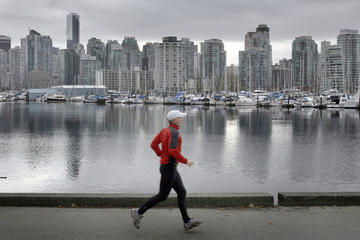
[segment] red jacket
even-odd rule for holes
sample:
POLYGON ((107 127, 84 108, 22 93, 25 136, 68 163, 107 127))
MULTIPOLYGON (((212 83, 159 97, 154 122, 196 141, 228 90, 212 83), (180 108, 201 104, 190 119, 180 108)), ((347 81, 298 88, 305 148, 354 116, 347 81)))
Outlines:
POLYGON ((179 132, 179 127, 174 124, 170 124, 169 127, 162 129, 154 139, 151 144, 151 147, 159 157, 161 157, 160 164, 167 164, 169 163, 176 164, 179 162, 186 164, 187 163, 187 159, 181 155, 181 150, 182 140, 181 136, 179 132), (159 145, 161 142, 162 149, 160 149, 159 145))

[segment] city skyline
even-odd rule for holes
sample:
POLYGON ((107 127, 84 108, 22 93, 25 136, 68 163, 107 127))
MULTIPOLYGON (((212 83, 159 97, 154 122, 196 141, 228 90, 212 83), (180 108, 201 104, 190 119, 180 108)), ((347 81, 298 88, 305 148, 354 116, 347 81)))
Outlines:
POLYGON ((54 47, 66 48, 65 20, 68 13, 72 11, 81 15, 81 35, 80 42, 85 45, 88 39, 95 37, 105 42, 109 40, 121 40, 126 36, 134 36, 138 40, 140 49, 147 42, 161 42, 161 37, 174 35, 179 38, 186 37, 198 44, 206 39, 217 38, 223 40, 225 49, 227 53, 227 65, 238 64, 238 52, 244 50, 244 36, 260 24, 267 24, 270 28, 270 40, 273 47, 273 64, 284 58, 291 58, 291 43, 295 37, 309 35, 319 44, 324 40, 330 41, 334 44, 341 29, 359 29, 359 24, 356 24, 356 10, 360 5, 357 1, 348 0, 339 4, 335 1, 314 1, 301 5, 299 0, 291 3, 267 2, 257 2, 255 7, 254 3, 244 3, 236 1, 229 1, 218 3, 198 1, 191 4, 187 1, 176 3, 171 3, 160 1, 149 3, 140 0, 135 2, 123 1, 119 2, 106 1, 100 5, 92 1, 41 1, 31 2, 32 8, 27 7, 28 1, 11 1, 3 0, 0 12, 0 18, 3 23, 0 33, 12 37, 12 47, 20 45, 20 39, 26 35, 29 27, 44 35, 48 35, 52 38, 54 47), (333 17, 336 12, 337 18, 333 17))

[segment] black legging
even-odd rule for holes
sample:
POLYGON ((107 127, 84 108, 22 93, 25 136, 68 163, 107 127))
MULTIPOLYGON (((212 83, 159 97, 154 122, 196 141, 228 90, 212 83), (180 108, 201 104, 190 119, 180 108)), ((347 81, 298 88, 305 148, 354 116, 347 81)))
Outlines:
POLYGON ((177 170, 177 167, 173 165, 161 164, 160 167, 161 178, 160 183, 160 188, 159 193, 148 200, 138 211, 139 214, 143 214, 149 209, 161 202, 166 200, 172 188, 176 191, 178 200, 178 205, 184 222, 186 222, 190 219, 187 213, 185 200, 186 194, 186 190, 184 186, 180 175, 177 170))

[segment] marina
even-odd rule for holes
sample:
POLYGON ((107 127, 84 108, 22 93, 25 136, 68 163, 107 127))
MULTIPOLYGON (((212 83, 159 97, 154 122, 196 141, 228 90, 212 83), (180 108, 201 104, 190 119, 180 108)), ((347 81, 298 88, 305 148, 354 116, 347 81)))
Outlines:
MULTIPOLYGON (((102 95, 88 95, 88 91, 85 95, 80 95, 72 94, 70 97, 71 89, 67 95, 62 93, 58 88, 46 90, 35 89, 39 93, 34 97, 29 97, 30 93, 35 90, 21 91, 17 93, 11 92, 4 92, 0 94, 0 102, 4 102, 25 101, 29 102, 33 101, 44 102, 76 102, 106 104, 152 104, 175 105, 192 105, 219 106, 236 107, 234 106, 250 107, 254 106, 259 107, 307 108, 317 108, 321 109, 328 108, 335 108, 360 109, 360 90, 355 94, 351 96, 341 93, 335 89, 322 92, 318 97, 306 92, 300 92, 296 90, 280 92, 268 92, 260 90, 256 90, 252 93, 243 91, 239 93, 231 92, 223 92, 211 95, 189 94, 185 92, 179 92, 174 96, 169 96, 164 94, 155 96, 154 95, 122 93, 117 91, 111 91, 105 92, 105 88, 102 88, 102 95)), ((94 86, 93 89, 98 89, 98 86, 94 86)), ((66 85, 61 88, 66 88, 66 85)))

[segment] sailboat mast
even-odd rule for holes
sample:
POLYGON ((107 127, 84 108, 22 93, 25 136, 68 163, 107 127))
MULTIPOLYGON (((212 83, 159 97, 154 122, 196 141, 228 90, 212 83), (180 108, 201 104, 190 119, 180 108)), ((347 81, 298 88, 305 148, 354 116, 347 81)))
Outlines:
POLYGON ((213 93, 212 93, 214 97, 215 91, 215 75, 214 68, 214 64, 213 62, 212 73, 212 86, 213 84, 212 89, 213 93))

